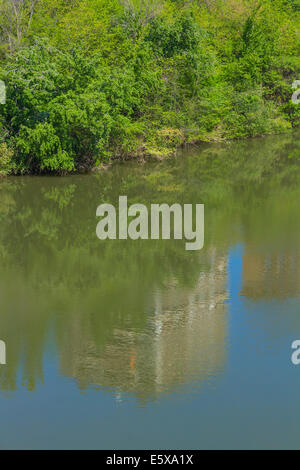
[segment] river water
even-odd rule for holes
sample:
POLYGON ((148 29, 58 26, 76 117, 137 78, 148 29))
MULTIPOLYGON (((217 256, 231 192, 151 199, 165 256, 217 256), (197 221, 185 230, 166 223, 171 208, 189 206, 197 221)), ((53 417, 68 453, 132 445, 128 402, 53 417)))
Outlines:
POLYGON ((300 338, 300 135, 292 135, 260 138, 242 142, 188 148, 169 160, 144 163, 134 162, 115 163, 111 168, 96 174, 65 177, 13 177, 0 181, 0 338, 6 344, 6 365, 0 365, 0 447, 5 449, 72 448, 109 449, 147 449, 300 448, 299 425, 300 366, 293 365, 291 344, 300 338), (186 251, 184 240, 99 240, 96 236, 96 207, 104 202, 118 205, 119 195, 127 195, 129 203, 205 204, 205 247, 199 251, 186 251))

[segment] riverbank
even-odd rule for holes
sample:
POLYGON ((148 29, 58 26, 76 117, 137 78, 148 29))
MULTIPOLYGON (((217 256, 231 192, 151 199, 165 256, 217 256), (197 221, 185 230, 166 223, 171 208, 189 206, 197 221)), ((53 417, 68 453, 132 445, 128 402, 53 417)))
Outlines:
MULTIPOLYGON (((161 161, 174 157, 184 151, 189 151, 193 149, 200 149, 200 147, 210 145, 213 149, 215 144, 216 148, 223 144, 246 143, 253 140, 282 136, 283 139, 300 130, 300 126, 285 132, 270 134, 259 135, 241 139, 227 139, 211 140, 199 139, 192 140, 181 134, 181 141, 179 141, 173 146, 168 146, 156 148, 142 145, 133 153, 118 155, 114 155, 107 161, 99 163, 97 166, 85 168, 86 167, 79 168, 75 171, 66 172, 62 171, 28 173, 24 172, 21 174, 42 175, 48 174, 65 176, 67 174, 79 174, 103 171, 109 169, 114 164, 120 162, 136 162, 143 163, 161 161)), ((10 171, 9 164, 12 157, 12 152, 9 152, 9 158, 5 159, 5 154, 7 154, 7 148, 2 144, 0 144, 0 178, 19 175, 10 171)))
MULTIPOLYGON (((277 120, 277 132, 266 133, 239 138, 227 138, 216 133, 200 137, 195 135, 187 134, 178 129, 170 129, 160 131, 168 136, 165 140, 160 142, 156 147, 146 143, 141 145, 134 153, 125 154, 112 156, 111 161, 122 161, 137 160, 139 161, 160 160, 174 156, 179 151, 185 148, 192 147, 198 147, 204 144, 223 144, 241 141, 246 141, 250 139, 261 138, 272 136, 290 134, 300 129, 300 125, 293 128, 289 122, 285 121, 280 121, 280 126, 277 120), (172 134, 177 136, 176 144, 172 138, 172 134)), ((276 124, 273 129, 276 130, 276 124)))
POLYGON ((171 0, 123 2, 118 0, 78 0, 76 4, 50 0, 35 2, 32 12, 22 11, 23 29, 16 32, 17 40, 6 29, 16 27, 10 0, 3 0, 0 7, 0 50, 0 80, 5 88, 0 106, 0 173, 5 174, 64 174, 91 170, 106 165, 116 158, 165 158, 172 155, 180 146, 203 142, 219 142, 287 132, 300 124, 300 106, 291 100, 300 73, 300 11, 292 0, 263 0, 257 5, 257 0, 216 0, 212 2, 175 2, 171 0))

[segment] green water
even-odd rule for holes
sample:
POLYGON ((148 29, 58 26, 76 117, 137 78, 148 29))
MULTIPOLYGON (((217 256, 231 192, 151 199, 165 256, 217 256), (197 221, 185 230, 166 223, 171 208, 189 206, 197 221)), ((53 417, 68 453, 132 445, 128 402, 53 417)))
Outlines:
POLYGON ((143 163, 119 163, 98 174, 67 177, 19 177, 0 180, 0 339, 6 343, 6 365, 0 365, 0 448, 173 448, 300 448, 299 429, 300 366, 293 365, 291 343, 300 337, 300 139, 299 134, 263 138, 236 143, 189 148, 168 161, 143 163), (128 195, 128 204, 137 203, 191 203, 205 204, 205 242, 202 251, 185 251, 185 240, 99 240, 96 236, 96 209, 99 204, 112 202, 117 208, 119 195, 128 195))

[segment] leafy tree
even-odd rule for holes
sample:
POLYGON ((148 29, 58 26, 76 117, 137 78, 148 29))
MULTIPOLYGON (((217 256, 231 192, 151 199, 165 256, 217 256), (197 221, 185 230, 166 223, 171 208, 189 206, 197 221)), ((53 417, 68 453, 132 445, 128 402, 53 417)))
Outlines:
POLYGON ((182 142, 218 141, 271 133, 285 132, 300 124, 300 107, 291 101, 292 83, 300 77, 300 43, 299 36, 300 14, 297 0, 211 0, 207 1, 159 0, 0 0, 0 52, 1 56, 0 77, 7 84, 7 103, 0 106, 0 140, 2 151, 10 156, 5 164, 6 172, 65 172, 90 169, 115 157, 171 155, 182 142))

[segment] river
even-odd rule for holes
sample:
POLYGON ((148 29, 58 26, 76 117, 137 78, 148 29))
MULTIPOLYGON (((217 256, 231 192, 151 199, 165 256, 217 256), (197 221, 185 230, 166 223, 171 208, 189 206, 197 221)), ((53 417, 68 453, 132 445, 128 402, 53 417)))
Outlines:
POLYGON ((300 138, 299 133, 217 145, 205 144, 180 151, 175 157, 162 161, 117 163, 98 173, 65 177, 28 176, 0 180, 0 338, 6 344, 6 365, 0 365, 0 447, 6 449, 136 449, 219 449, 300 448, 299 427, 300 366, 293 365, 291 344, 300 337, 300 138), (120 195, 127 195, 129 203, 205 204, 205 236, 203 250, 187 252, 184 240, 99 240, 96 235, 96 207, 104 202, 116 205, 120 195))

